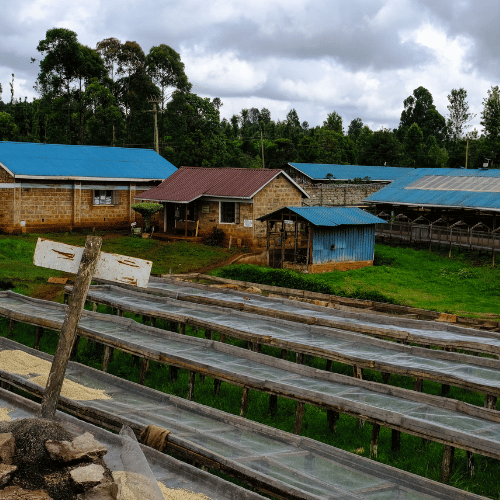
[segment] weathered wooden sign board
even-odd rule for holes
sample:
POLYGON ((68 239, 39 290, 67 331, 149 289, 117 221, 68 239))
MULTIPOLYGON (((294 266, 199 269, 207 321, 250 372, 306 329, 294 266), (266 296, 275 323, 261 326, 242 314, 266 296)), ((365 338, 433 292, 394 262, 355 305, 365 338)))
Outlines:
POLYGON ((89 288, 93 277, 124 283, 141 287, 146 287, 148 282, 152 265, 151 261, 101 252, 102 238, 88 235, 85 248, 39 238, 37 244, 34 255, 34 265, 63 271, 76 274, 75 282, 65 318, 62 327, 56 352, 52 364, 41 405, 41 417, 46 418, 53 418, 55 413, 72 347, 75 341, 77 328, 83 309, 89 288))
MULTIPOLYGON (((115 254, 100 252, 93 277, 127 284, 145 288, 148 283, 152 265, 151 261, 115 254)), ((77 274, 83 253, 84 247, 75 246, 40 238, 39 237, 34 256, 34 265, 62 271, 70 273, 77 274)))

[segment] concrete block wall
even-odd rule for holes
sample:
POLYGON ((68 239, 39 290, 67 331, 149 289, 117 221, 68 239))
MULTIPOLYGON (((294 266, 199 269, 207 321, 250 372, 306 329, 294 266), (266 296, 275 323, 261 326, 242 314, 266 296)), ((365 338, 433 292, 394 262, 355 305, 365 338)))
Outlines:
POLYGON ((383 183, 363 184, 336 184, 326 183, 324 184, 319 184, 304 186, 304 190, 309 194, 310 199, 304 200, 304 205, 311 206, 354 206, 362 204, 364 199, 387 185, 383 183))

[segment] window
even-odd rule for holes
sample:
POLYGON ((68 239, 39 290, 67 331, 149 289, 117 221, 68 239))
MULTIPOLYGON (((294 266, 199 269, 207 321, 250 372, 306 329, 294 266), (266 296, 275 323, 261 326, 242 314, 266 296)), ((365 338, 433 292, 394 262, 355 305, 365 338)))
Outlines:
POLYGON ((114 203, 114 198, 113 194, 114 194, 112 190, 94 190, 94 205, 113 205, 114 203))
POLYGON ((176 204, 175 209, 175 216, 176 220, 183 221, 186 219, 186 210, 187 212, 187 221, 196 221, 196 212, 194 203, 190 203, 188 204, 176 204))
POLYGON ((232 224, 239 223, 239 208, 238 203, 232 202, 220 202, 220 223, 228 223, 232 224))

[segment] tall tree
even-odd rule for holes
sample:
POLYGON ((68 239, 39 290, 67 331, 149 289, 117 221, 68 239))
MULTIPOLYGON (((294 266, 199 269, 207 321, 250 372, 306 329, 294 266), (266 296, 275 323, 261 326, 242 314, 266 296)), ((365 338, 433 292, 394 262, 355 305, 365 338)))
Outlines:
POLYGON ((469 105, 467 101, 467 91, 463 88, 457 89, 452 89, 450 94, 448 96, 449 104, 447 108, 449 112, 448 127, 452 139, 456 141, 462 139, 465 129, 469 127, 468 122, 476 116, 474 113, 469 112, 469 105))
POLYGON ((484 135, 491 140, 497 140, 500 136, 500 90, 498 86, 493 86, 488 91, 488 96, 483 101, 483 109, 481 113, 481 124, 484 128, 484 135))
POLYGON ((339 133, 343 133, 343 123, 342 118, 336 111, 332 111, 334 112, 329 113, 326 120, 323 123, 323 128, 329 129, 339 133))

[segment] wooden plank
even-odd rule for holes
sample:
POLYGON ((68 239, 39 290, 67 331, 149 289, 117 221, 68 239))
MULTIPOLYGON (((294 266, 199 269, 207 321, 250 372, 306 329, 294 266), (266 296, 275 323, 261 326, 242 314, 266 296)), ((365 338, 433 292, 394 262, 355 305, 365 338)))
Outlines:
POLYGON ((98 259, 103 238, 88 236, 79 263, 78 271, 65 318, 62 326, 58 344, 49 375, 41 407, 41 417, 46 418, 53 418, 55 414, 59 397, 71 351, 76 337, 78 324, 83 310, 84 305, 98 259))
MULTIPOLYGON (((152 265, 151 261, 115 254, 102 252, 93 272, 95 278, 110 280, 126 284, 146 288, 148 283, 152 265)), ((53 241, 41 238, 38 238, 34 256, 34 265, 76 274, 78 272, 81 261, 85 248, 53 241)))

